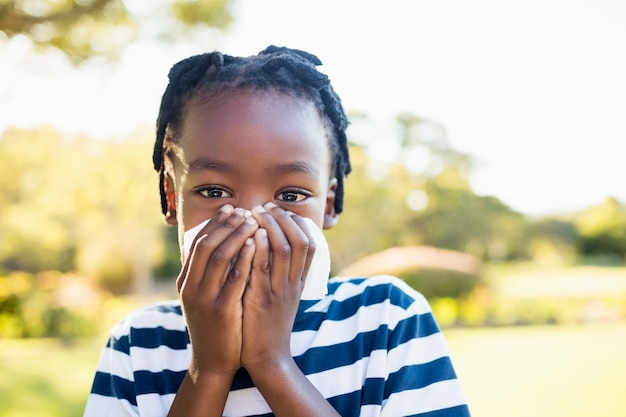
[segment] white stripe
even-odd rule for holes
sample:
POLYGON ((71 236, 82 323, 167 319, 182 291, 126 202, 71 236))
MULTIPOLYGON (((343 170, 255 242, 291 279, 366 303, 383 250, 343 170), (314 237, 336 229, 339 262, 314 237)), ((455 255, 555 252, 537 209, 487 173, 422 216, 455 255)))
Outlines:
POLYGON ((260 414, 272 413, 271 409, 257 388, 248 388, 230 392, 227 399, 223 413, 224 417, 239 417, 260 414))
MULTIPOLYGON (((154 307, 148 307, 137 311, 128 316, 128 322, 135 328, 149 328, 162 327, 168 330, 185 330, 185 322, 183 316, 173 311, 168 312, 164 312, 154 307)), ((165 304, 168 306, 173 307, 178 305, 178 302, 170 302, 165 304)))
MULTIPOLYGON (((349 281, 355 278, 337 277, 332 278, 331 282, 337 283, 341 283, 336 290, 334 294, 324 300, 337 301, 341 302, 351 297, 361 295, 366 287, 374 287, 380 285, 384 285, 391 284, 399 289, 407 295, 414 299, 416 305, 419 306, 418 314, 423 314, 431 311, 430 307, 423 295, 398 278, 390 275, 379 275, 366 278, 359 283, 349 281)), ((317 304, 306 311, 320 311, 317 304)))
POLYGON ((359 308, 355 314, 343 320, 339 321, 325 320, 321 325, 318 331, 310 330, 292 333, 291 340, 291 351, 294 356, 299 356, 312 347, 318 347, 331 346, 350 341, 358 334, 375 330, 383 323, 388 325, 390 328, 394 328, 399 321, 411 316, 407 311, 400 307, 392 305, 388 301, 381 303, 359 308), (388 317, 388 321, 383 319, 388 317))
POLYGON ((137 397, 138 408, 141 416, 165 416, 169 411, 175 397, 175 394, 160 395, 153 393, 149 394, 144 394, 137 397))
POLYGON ((360 410, 359 417, 379 417, 381 412, 381 406, 372 404, 373 405, 362 405, 360 410))
POLYGON ((363 376, 367 368, 369 358, 364 358, 350 365, 340 367, 312 374, 306 376, 324 397, 328 398, 356 391, 361 389, 363 384, 363 376))
POLYGON ((85 408, 83 417, 103 417, 112 416, 121 417, 125 416, 138 417, 137 408, 125 400, 119 400, 114 397, 107 397, 96 394, 90 394, 85 408))
POLYGON ((166 346, 162 345, 157 348, 151 348, 131 347, 131 355, 133 359, 133 368, 137 371, 148 371, 158 373, 164 370, 179 371, 188 370, 191 358, 191 349, 181 350, 172 349, 166 346))
POLYGON ((456 406, 465 404, 466 402, 457 379, 453 380, 440 381, 420 389, 408 390, 393 394, 384 402, 381 416, 393 417, 410 415, 449 408, 456 406))
POLYGON ((97 371, 117 376, 126 379, 130 381, 134 381, 133 370, 131 366, 130 356, 110 348, 105 348, 102 353, 102 355, 97 365, 97 371))
POLYGON ((439 332, 425 337, 413 339, 390 350, 388 354, 389 368, 389 373, 394 373, 404 366, 417 365, 428 363, 440 358, 449 356, 447 348, 442 334, 439 332))

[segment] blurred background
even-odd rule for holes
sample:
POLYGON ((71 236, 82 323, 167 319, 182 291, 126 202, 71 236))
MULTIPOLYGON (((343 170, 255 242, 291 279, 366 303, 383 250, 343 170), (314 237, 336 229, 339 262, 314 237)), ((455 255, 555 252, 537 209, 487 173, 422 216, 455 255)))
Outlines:
POLYGON ((447 339, 474 416, 626 416, 626 359, 626 162, 626 123, 626 4, 618 0, 501 2, 494 0, 389 1, 185 0, 0 0, 0 405, 0 416, 80 416, 108 329, 134 307, 175 296, 174 280, 181 266, 175 232, 161 220, 156 175, 150 166, 154 124, 170 66, 187 56, 216 49, 235 55, 251 55, 272 43, 307 50, 319 55, 352 120, 349 133, 354 171, 347 180, 346 208, 337 227, 328 232, 334 275, 396 274, 427 296, 447 339))

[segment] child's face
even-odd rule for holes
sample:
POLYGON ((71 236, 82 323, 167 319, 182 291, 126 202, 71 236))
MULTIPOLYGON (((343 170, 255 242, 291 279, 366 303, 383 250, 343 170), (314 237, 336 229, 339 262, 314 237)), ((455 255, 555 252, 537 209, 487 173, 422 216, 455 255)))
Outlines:
POLYGON ((211 101, 195 100, 188 105, 179 134, 176 155, 173 159, 174 173, 174 186, 168 185, 168 201, 175 205, 180 234, 214 215, 217 210, 226 204, 251 210, 255 206, 270 202, 304 217, 311 218, 319 227, 330 228, 336 223, 337 217, 334 208, 336 181, 331 175, 331 159, 326 130, 322 120, 312 103, 277 93, 245 92, 211 101))

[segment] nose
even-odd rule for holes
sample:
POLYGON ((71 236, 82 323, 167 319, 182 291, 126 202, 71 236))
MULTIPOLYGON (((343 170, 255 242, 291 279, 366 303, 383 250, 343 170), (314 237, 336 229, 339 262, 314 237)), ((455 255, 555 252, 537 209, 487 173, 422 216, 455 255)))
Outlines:
POLYGON ((273 200, 273 197, 269 197, 258 192, 247 193, 247 194, 240 197, 237 202, 237 206, 243 209, 251 211, 254 207, 263 205, 268 202, 273 200))

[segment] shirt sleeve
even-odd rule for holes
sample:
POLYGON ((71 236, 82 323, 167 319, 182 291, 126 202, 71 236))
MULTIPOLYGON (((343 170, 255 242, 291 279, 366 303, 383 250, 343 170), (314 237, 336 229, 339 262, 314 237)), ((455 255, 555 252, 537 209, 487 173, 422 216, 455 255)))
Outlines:
POLYGON ((397 284, 402 293, 391 298, 408 297, 408 301, 398 301, 396 307, 403 304, 404 308, 391 309, 389 323, 389 332, 387 366, 388 371, 381 416, 386 417, 408 416, 449 417, 470 417, 466 400, 452 364, 447 346, 430 306, 424 297, 401 281, 397 284))
POLYGON ((138 416, 137 400, 134 385, 134 380, 130 354, 129 329, 123 321, 112 330, 108 341, 99 359, 91 391, 88 397, 83 417, 119 417, 138 416))

